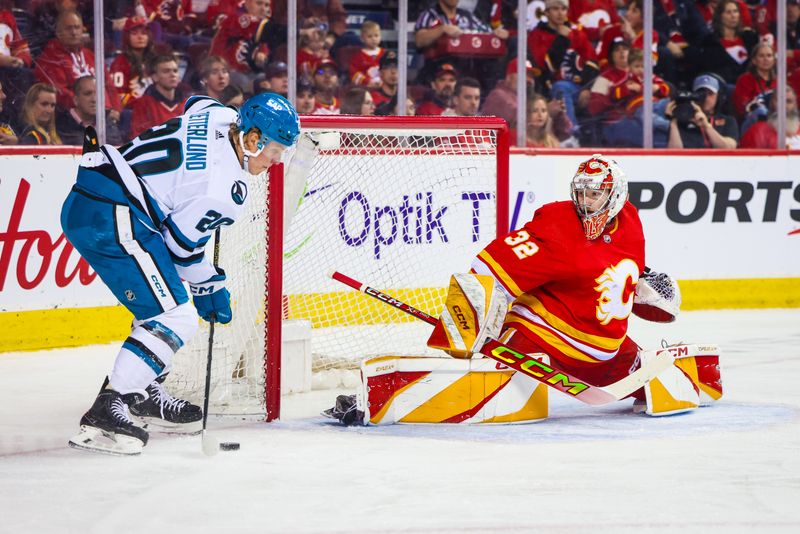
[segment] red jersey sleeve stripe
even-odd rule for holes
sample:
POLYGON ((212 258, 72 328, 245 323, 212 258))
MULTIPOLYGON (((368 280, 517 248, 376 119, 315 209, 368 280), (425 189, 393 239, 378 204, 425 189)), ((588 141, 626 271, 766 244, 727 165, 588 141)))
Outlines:
POLYGON ((521 295, 523 292, 516 283, 506 272, 497 261, 494 260, 488 252, 485 250, 478 254, 478 258, 490 271, 498 281, 503 285, 507 292, 515 298, 521 295))

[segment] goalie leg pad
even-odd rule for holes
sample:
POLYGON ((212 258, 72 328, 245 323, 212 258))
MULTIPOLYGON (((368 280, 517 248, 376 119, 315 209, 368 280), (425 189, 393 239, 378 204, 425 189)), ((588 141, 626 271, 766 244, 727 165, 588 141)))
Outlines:
POLYGON ((459 358, 471 358, 473 354, 478 352, 483 345, 487 337, 497 338, 500 334, 508 307, 508 303, 504 293, 495 279, 491 276, 465 273, 455 274, 451 277, 444 308, 427 343, 429 347, 445 350, 450 355, 459 358))
POLYGON ((489 359, 461 360, 442 358, 385 356, 365 360, 362 364, 362 385, 357 398, 357 409, 364 412, 364 424, 425 423, 497 423, 506 424, 536 422, 548 416, 548 387, 489 359))
POLYGON ((722 383, 719 362, 719 347, 712 344, 699 345, 691 344, 689 345, 678 345, 655 351, 643 351, 641 355, 643 362, 664 350, 669 351, 675 359, 673 365, 647 384, 644 389, 647 403, 646 414, 651 415, 669 415, 688 411, 699 406, 706 406, 722 397, 722 383))

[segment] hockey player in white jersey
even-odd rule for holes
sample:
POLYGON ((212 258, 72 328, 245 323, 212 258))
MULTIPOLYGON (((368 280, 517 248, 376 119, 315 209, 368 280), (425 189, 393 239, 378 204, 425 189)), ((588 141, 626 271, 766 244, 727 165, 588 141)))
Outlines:
POLYGON ((61 221, 65 235, 119 300, 135 316, 131 332, 118 353, 111 373, 106 379, 93 405, 80 420, 80 432, 68 442, 73 447, 117 454, 139 454, 149 438, 147 430, 133 424, 130 414, 152 422, 154 426, 200 431, 201 408, 167 394, 162 384, 175 353, 193 336, 198 326, 198 313, 203 320, 227 323, 233 318, 223 270, 215 267, 203 250, 217 226, 234 224, 247 198, 247 181, 243 173, 260 174, 279 161, 284 150, 295 143, 299 132, 299 119, 292 105, 278 94, 262 93, 247 100, 238 112, 206 96, 188 98, 184 114, 146 131, 117 150, 110 145, 85 147, 75 183, 62 208, 61 221), (193 308, 182 280, 189 284, 194 304, 193 308))

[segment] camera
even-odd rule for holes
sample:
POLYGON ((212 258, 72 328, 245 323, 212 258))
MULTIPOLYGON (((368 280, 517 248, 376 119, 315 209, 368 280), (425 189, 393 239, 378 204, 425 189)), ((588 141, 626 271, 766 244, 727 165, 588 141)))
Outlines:
POLYGON ((700 103, 701 99, 699 95, 690 91, 678 91, 674 98, 676 105, 673 112, 673 117, 676 119, 679 126, 684 127, 690 124, 695 114, 695 109, 692 105, 692 102, 700 103))

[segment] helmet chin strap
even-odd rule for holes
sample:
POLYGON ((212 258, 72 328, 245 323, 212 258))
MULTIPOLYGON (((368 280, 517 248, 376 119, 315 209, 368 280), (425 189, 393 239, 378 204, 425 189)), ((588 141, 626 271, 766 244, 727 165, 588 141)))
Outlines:
POLYGON ((253 152, 248 150, 245 145, 244 138, 245 133, 240 131, 239 134, 239 140, 240 144, 243 154, 243 169, 249 172, 248 161, 250 157, 256 158, 261 154, 265 147, 264 143, 260 141, 258 142, 259 147, 257 151, 253 152))

